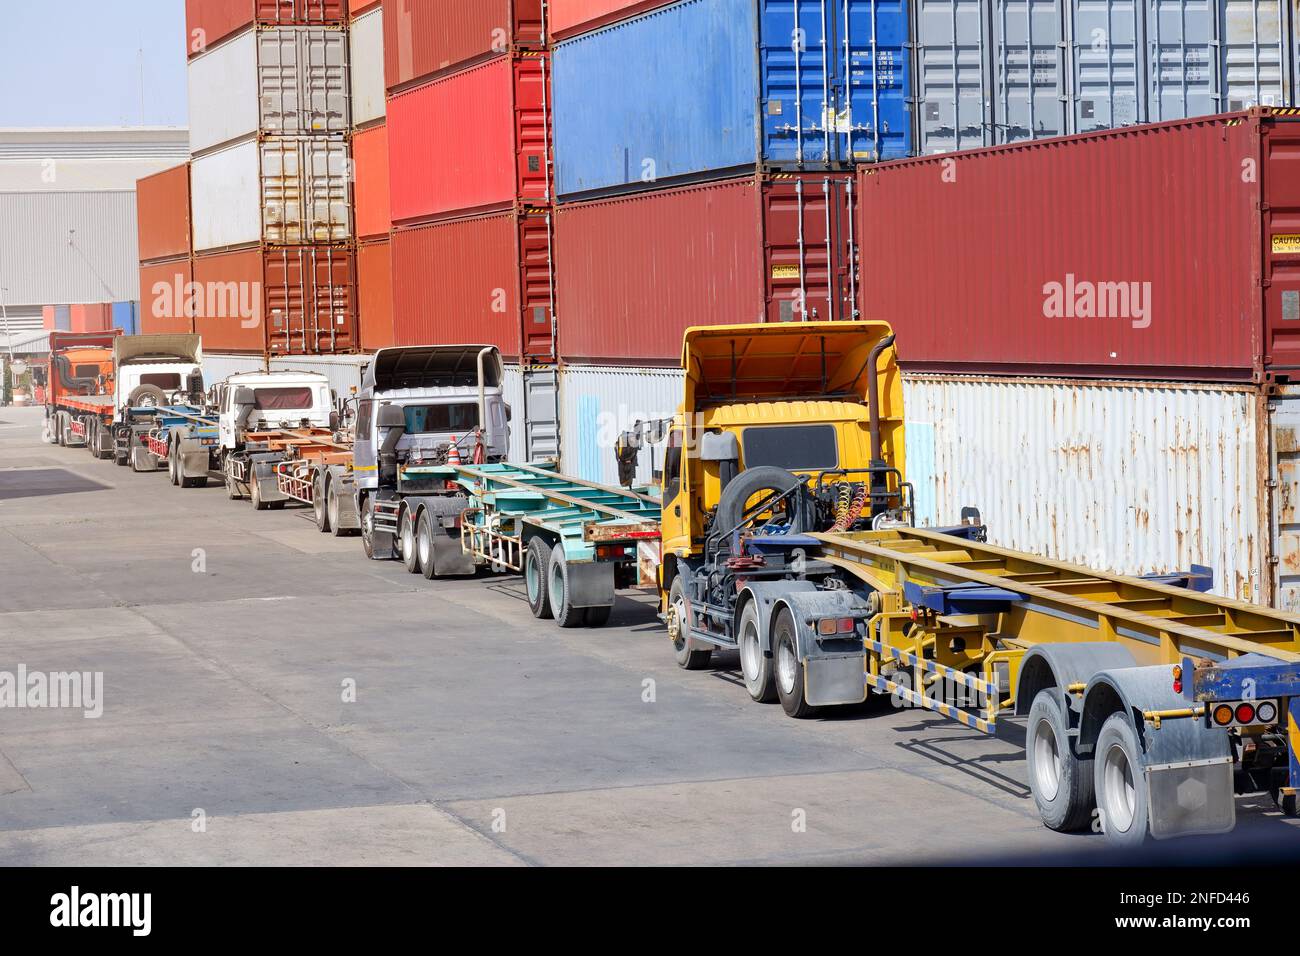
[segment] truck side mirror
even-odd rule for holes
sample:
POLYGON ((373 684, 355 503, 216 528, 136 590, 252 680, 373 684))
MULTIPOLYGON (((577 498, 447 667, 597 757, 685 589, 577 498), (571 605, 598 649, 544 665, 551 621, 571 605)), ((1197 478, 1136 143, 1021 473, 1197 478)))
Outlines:
POLYGON ((235 390, 232 403, 236 406, 254 406, 256 403, 256 394, 254 389, 246 387, 240 387, 235 390))
POLYGON ((512 407, 508 404, 504 404, 506 422, 513 422, 513 416, 512 407))
POLYGON ((406 423, 404 410, 399 406, 387 404, 380 406, 377 413, 376 423, 379 428, 405 428, 406 423))

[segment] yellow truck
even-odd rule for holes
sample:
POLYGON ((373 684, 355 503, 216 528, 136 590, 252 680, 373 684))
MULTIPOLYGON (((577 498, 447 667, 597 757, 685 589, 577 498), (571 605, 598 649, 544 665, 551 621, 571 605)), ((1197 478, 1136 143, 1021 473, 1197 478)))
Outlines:
POLYGON ((973 507, 949 528, 916 529, 912 489, 905 478, 902 390, 890 326, 876 321, 697 327, 685 333, 685 398, 670 427, 663 469, 659 588, 663 614, 679 665, 691 669, 707 666, 715 648, 738 649, 745 685, 755 701, 779 701, 788 715, 801 718, 882 693, 901 706, 929 709, 989 735, 1007 715, 1025 716, 1030 789, 1045 825, 1058 830, 1096 828, 1118 843, 1232 829, 1237 791, 1268 791, 1287 814, 1295 815, 1300 767, 1300 618, 1206 593, 1212 573, 1204 567, 1151 579, 1116 575, 991 546, 973 507))

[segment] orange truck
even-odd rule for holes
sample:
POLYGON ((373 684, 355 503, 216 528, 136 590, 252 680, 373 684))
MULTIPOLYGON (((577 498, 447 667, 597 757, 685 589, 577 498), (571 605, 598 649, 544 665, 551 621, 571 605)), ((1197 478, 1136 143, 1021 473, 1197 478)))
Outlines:
POLYGON ((34 369, 34 382, 43 388, 46 398, 43 438, 47 443, 78 447, 88 447, 96 458, 111 456, 113 447, 112 426, 114 407, 114 342, 123 333, 118 329, 87 333, 50 332, 50 356, 47 363, 34 369))

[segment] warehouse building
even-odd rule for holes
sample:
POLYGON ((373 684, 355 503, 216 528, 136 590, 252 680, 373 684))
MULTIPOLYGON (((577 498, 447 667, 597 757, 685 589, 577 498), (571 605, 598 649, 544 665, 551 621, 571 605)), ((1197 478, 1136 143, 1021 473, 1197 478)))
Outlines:
POLYGON ((0 129, 0 314, 7 315, 7 328, 0 321, 0 350, 8 351, 10 334, 28 344, 42 325, 43 306, 139 301, 135 196, 135 180, 184 161, 188 153, 188 129, 164 128, 0 129))

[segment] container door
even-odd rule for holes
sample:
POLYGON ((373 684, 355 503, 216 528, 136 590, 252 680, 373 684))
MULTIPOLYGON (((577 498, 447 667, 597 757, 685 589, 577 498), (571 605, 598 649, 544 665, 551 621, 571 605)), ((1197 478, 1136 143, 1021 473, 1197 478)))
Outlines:
POLYGON ((352 262, 350 254, 342 250, 310 247, 306 248, 271 250, 266 253, 265 306, 270 353, 282 355, 303 354, 327 354, 351 351, 356 347, 356 318, 352 262))
POLYGON ((525 407, 520 415, 520 410, 514 410, 512 428, 523 428, 525 432, 525 449, 528 462, 540 462, 560 459, 560 445, 558 386, 557 372, 554 367, 524 368, 524 393, 525 407))
POLYGON ((767 277, 766 316, 768 322, 847 320, 856 317, 856 260, 853 178, 850 174, 804 174, 764 184, 763 194, 765 273, 767 277))
POLYGON ((993 118, 996 142, 1005 143, 1063 135, 1067 130, 1064 52, 1064 29, 1063 0, 993 0, 993 118))
POLYGON ((258 31, 258 74, 261 105, 261 131, 283 135, 299 135, 348 132, 351 121, 350 98, 348 94, 348 46, 346 34, 339 29, 294 27, 285 27, 258 31))
POLYGON ((1270 498, 1272 546, 1268 560, 1272 568, 1273 604, 1279 610, 1300 612, 1300 386, 1285 386, 1269 401, 1270 480, 1270 498))
POLYGON ((990 90, 991 57, 989 40, 991 27, 983 0, 913 0, 916 92, 915 140, 917 152, 923 155, 993 145, 990 90))
POLYGON ((1287 58, 1283 19, 1287 12, 1282 0, 1223 0, 1219 30, 1221 111, 1234 112, 1258 105, 1281 106, 1287 103, 1284 63, 1287 58))
POLYGON ((521 354, 525 359, 552 361, 556 358, 554 317, 555 295, 553 260, 553 222, 550 212, 529 211, 520 218, 519 239, 521 330, 521 354))
POLYGON ((1218 74, 1219 69, 1215 49, 1219 30, 1214 6, 1221 0, 1147 0, 1148 5, 1146 21, 1148 120, 1154 122, 1214 114, 1221 111, 1218 74))
POLYGON ((1276 372, 1292 370, 1286 373, 1292 380, 1300 380, 1300 120, 1275 119, 1264 123, 1261 139, 1260 173, 1262 181, 1264 235, 1262 239, 1265 343, 1265 362, 1276 372))
POLYGON ((835 69, 836 100, 833 121, 838 141, 837 160, 876 161, 911 156, 910 78, 909 19, 906 0, 843 0, 833 6, 840 52, 835 69))
POLYGON ((1145 85, 1142 69, 1144 0, 1077 0, 1069 6, 1070 93, 1071 131, 1078 133, 1137 124, 1145 121, 1145 85))
MULTIPOLYGON (((834 0, 796 0, 782 3, 766 0, 761 5, 761 54, 763 94, 764 156, 773 163, 824 164, 841 160, 843 151, 840 143, 845 137, 826 132, 838 130, 843 118, 837 100, 842 46, 836 39, 834 0)), ((735 13, 719 8, 718 16, 732 17, 735 13)), ((733 83, 737 80, 727 77, 724 82, 733 83)))
POLYGON ((281 244, 327 243, 348 241, 352 236, 348 178, 349 154, 347 143, 341 139, 311 138, 272 138, 262 142, 263 237, 266 242, 281 244))

